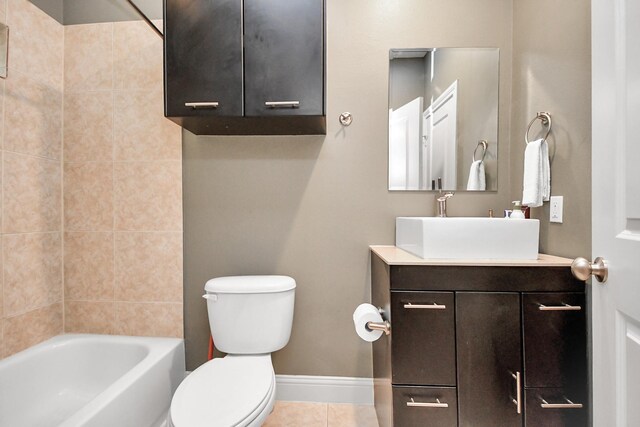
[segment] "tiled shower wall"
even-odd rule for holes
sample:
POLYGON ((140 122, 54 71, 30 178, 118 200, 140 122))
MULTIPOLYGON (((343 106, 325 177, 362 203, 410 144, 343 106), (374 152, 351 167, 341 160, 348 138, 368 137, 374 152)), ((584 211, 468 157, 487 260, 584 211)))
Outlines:
POLYGON ((62 170, 63 34, 63 27, 26 0, 2 0, 0 4, 0 20, 10 26, 10 50, 8 79, 0 81, 0 93, 3 99, 2 106, 2 274, 0 298, 0 355, 7 356, 63 331, 62 204, 62 170))
POLYGON ((26 0, 0 0, 0 20, 10 26, 9 78, 0 81, 2 146, 2 276, 0 282, 0 357, 5 357, 64 331, 156 336, 182 336, 182 237, 181 128, 162 117, 162 40, 141 22, 106 23, 63 27, 26 0))
POLYGON ((64 295, 65 332, 80 332, 156 336, 182 336, 182 225, 181 128, 163 117, 162 41, 143 21, 65 26, 64 85, 64 295))

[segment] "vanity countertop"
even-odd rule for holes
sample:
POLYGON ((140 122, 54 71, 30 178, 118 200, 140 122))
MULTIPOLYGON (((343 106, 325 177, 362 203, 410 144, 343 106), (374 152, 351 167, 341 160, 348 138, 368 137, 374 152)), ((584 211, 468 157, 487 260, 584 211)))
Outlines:
POLYGON ((426 265, 437 266, 441 265, 454 266, 507 266, 518 267, 522 266, 529 267, 570 267, 573 260, 566 258, 545 254, 539 254, 538 259, 534 260, 484 259, 423 259, 407 252, 393 245, 371 245, 370 249, 382 259, 387 265, 426 265))

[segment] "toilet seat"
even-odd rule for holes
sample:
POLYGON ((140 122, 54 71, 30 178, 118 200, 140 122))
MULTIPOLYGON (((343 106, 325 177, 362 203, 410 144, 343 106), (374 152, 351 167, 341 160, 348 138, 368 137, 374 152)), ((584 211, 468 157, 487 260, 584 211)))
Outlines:
POLYGON ((270 354, 264 355, 231 355, 209 361, 195 370, 181 383, 173 397, 170 412, 171 423, 176 427, 244 427, 250 425, 266 411, 270 411, 274 401, 275 379, 270 354))

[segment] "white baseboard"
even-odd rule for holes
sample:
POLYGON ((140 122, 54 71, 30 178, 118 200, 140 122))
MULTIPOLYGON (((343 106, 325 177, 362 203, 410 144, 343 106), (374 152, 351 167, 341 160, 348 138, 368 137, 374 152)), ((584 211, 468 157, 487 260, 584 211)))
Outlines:
POLYGON ((373 379, 369 378, 341 377, 319 376, 287 375, 276 375, 276 400, 311 402, 342 403, 365 405, 373 405, 373 379))

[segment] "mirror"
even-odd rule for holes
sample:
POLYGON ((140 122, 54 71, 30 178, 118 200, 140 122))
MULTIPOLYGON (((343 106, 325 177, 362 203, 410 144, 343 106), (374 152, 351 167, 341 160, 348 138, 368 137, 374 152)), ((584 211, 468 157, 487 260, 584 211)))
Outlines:
POLYGON ((390 49, 389 67, 389 190, 412 190, 497 191, 498 96, 499 82, 499 48, 425 48, 421 49, 390 49))
POLYGON ((8 48, 9 28, 6 24, 0 23, 0 78, 7 78, 8 62, 8 48))

